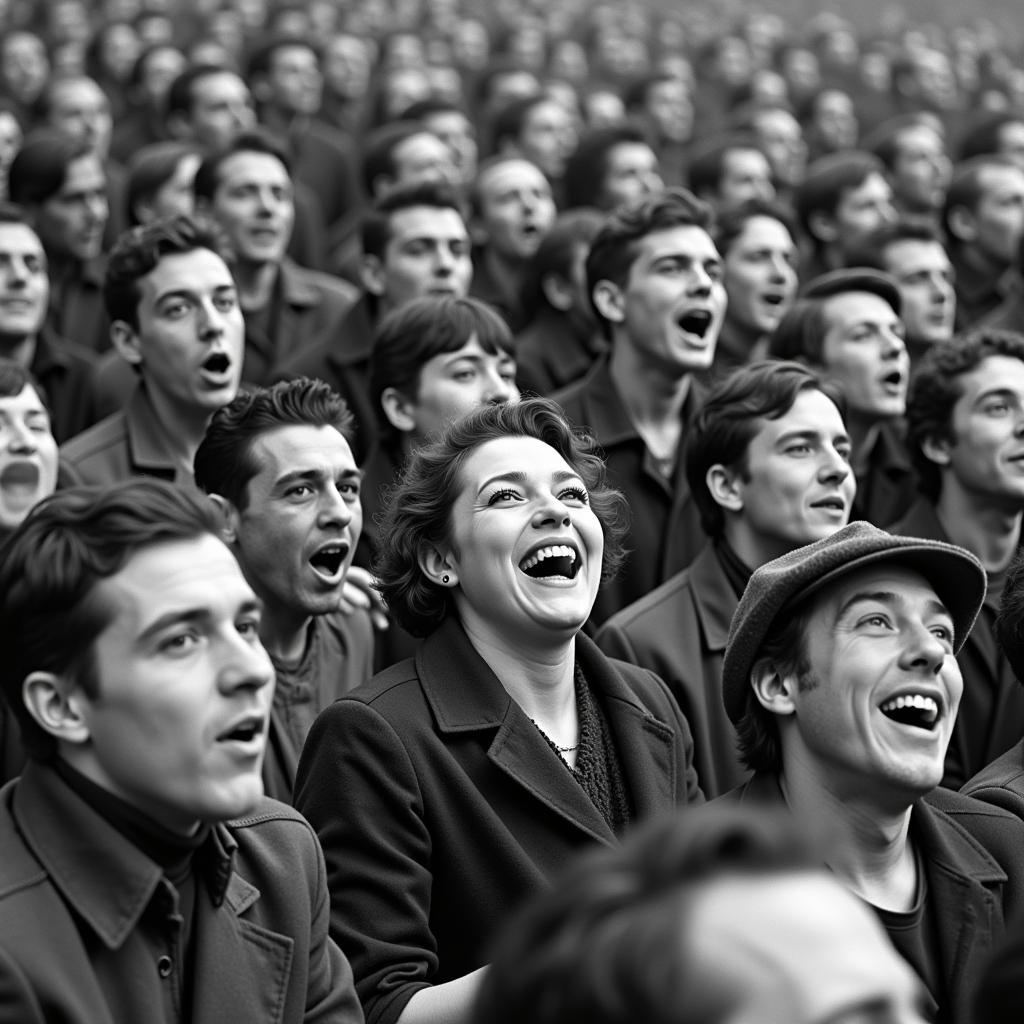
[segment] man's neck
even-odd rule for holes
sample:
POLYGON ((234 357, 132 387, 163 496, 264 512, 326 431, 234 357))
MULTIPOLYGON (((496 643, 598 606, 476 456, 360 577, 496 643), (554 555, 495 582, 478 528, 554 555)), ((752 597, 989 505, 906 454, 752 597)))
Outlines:
MULTIPOLYGON (((633 345, 621 337, 613 340, 609 365, 610 375, 634 425, 645 438, 674 438, 677 443, 681 433, 683 411, 692 383, 692 376, 687 373, 673 378, 665 374, 662 368, 645 363, 633 345)), ((671 453, 651 450, 653 455, 663 456, 671 453)))
POLYGON ((309 629, 313 617, 289 608, 282 607, 271 600, 266 599, 260 624, 260 639, 268 654, 280 664, 291 667, 298 665, 302 659, 308 641, 309 629))
POLYGON ((850 794, 824 783, 814 773, 802 769, 806 765, 797 762, 782 772, 780 784, 787 805, 797 821, 812 824, 826 841, 826 862, 847 887, 871 905, 893 911, 906 911, 912 908, 917 888, 917 874, 909 834, 912 805, 900 806, 894 801, 887 804, 850 794))
POLYGON ((233 266, 233 273, 239 296, 239 304, 243 311, 253 313, 263 310, 270 302, 278 278, 279 264, 272 262, 250 262, 239 260, 233 266))
POLYGON ((885 421, 874 418, 859 417, 855 412, 850 412, 846 418, 847 428, 849 432, 852 452, 851 457, 851 463, 855 473, 860 473, 866 470, 870 463, 870 458, 885 421))
POLYGON ((182 406, 157 389, 147 386, 146 395, 169 452, 183 469, 191 474, 195 454, 205 434, 212 414, 210 410, 182 406))
POLYGON ((974 553, 988 572, 999 572, 1006 569, 1016 552, 1020 541, 1022 510, 1009 504, 997 505, 963 488, 950 472, 943 472, 941 495, 936 505, 936 513, 940 523, 950 540, 974 553))
POLYGON ((13 361, 26 370, 30 369, 36 352, 36 334, 19 337, 6 337, 0 336, 0 357, 13 361))

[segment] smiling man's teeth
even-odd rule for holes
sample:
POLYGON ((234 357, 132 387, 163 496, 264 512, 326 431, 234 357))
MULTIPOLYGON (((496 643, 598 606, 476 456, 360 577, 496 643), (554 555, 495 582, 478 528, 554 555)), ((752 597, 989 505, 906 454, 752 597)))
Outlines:
POLYGON ((900 721, 907 721, 915 725, 915 720, 927 725, 934 724, 939 716, 939 705, 933 697, 919 694, 897 696, 880 705, 880 710, 889 717, 893 717, 900 721))

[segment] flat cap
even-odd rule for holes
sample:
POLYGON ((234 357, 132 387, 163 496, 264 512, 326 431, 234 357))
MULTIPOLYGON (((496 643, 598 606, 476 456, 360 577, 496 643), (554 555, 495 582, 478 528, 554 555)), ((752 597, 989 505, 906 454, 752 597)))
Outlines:
POLYGON ((984 568, 975 556, 959 546, 937 541, 892 535, 865 522, 853 522, 830 536, 797 549, 763 565, 754 572, 733 615, 723 666, 723 696, 728 716, 735 725, 743 715, 751 670, 776 620, 795 605, 841 577, 869 565, 884 562, 898 563, 918 571, 931 585, 951 616, 954 628, 954 648, 958 653, 973 625, 985 597, 987 580, 984 568))
POLYGON ((895 278, 884 272, 873 268, 861 267, 834 270, 824 273, 808 281, 799 291, 800 298, 821 299, 852 292, 864 292, 879 296, 891 306, 896 314, 900 316, 902 309, 902 296, 895 278))

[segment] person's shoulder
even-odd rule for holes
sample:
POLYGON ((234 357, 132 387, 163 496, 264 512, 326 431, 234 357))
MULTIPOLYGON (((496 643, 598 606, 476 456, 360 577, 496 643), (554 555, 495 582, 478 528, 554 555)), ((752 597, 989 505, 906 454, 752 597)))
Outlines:
POLYGON ((1024 739, 984 768, 964 784, 960 791, 964 795, 1010 812, 1024 819, 1024 739))
POLYGON ((60 455, 70 466, 77 470, 83 470, 93 465, 106 461, 111 451, 126 444, 126 417, 124 411, 117 411, 64 443, 60 448, 60 455))
POLYGON ((971 839, 1005 866, 1012 865, 1024 881, 1024 822, 1014 813, 966 794, 939 787, 927 795, 920 803, 931 812, 934 819, 950 822, 962 829, 971 839))
POLYGON ((632 636, 660 636, 690 608, 693 587, 691 571, 689 567, 674 575, 644 596, 614 614, 598 631, 598 637, 608 632, 625 632, 632 636))

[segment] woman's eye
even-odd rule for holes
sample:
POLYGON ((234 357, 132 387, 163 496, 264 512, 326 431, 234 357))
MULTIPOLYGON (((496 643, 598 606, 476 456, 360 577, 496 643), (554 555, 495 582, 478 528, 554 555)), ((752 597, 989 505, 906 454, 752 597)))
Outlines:
POLYGON ((491 496, 488 502, 489 506, 502 501, 515 500, 518 496, 517 492, 509 488, 504 488, 495 492, 491 496))
POLYGON ((587 493, 583 488, 577 487, 569 487, 560 492, 559 498, 563 499, 568 498, 584 504, 588 503, 589 497, 587 493))

